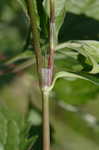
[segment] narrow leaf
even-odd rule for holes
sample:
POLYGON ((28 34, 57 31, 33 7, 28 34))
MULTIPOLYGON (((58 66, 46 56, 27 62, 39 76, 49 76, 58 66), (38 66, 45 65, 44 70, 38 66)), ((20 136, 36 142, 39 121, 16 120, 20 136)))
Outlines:
POLYGON ((99 85, 99 76, 93 75, 88 73, 82 72, 76 72, 78 73, 74 72, 67 72, 63 71, 63 72, 56 73, 56 74, 53 80, 52 84, 48 89, 49 91, 52 90, 54 86, 56 81, 58 80, 56 79, 63 78, 67 78, 65 79, 72 78, 77 78, 87 80, 97 85, 99 85))
MULTIPOLYGON (((60 28, 64 20, 65 14, 65 6, 66 0, 60 0, 62 1, 59 0, 55 0, 55 19, 56 31, 58 35, 58 33, 60 28)), ((50 17, 50 0, 44 0, 43 4, 46 12, 49 17, 50 17)))
POLYGON ((23 59, 28 59, 33 57, 33 52, 31 51, 26 51, 22 53, 17 55, 17 56, 14 57, 9 60, 4 64, 9 65, 17 61, 19 61, 23 59))

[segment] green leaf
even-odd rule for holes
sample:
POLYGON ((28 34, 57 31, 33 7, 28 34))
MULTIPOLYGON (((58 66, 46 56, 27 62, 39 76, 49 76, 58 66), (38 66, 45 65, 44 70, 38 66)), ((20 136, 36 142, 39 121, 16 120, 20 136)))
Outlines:
MULTIPOLYGON (((71 12, 77 14, 84 14, 95 19, 99 20, 99 8, 98 10, 99 6, 99 1, 97 0, 82 0, 84 1, 78 0, 58 0, 54 1, 56 2, 56 8, 55 6, 56 13, 55 11, 56 15, 56 28, 57 34, 63 22, 66 12, 71 12)), ((44 0, 44 7, 46 11, 48 16, 50 16, 49 4, 49 0, 44 0)))
POLYGON ((64 72, 60 72, 56 73, 56 75, 54 77, 52 84, 48 89, 49 91, 53 89, 54 86, 56 81, 58 80, 56 79, 63 78, 64 78, 68 80, 68 79, 73 78, 71 79, 77 78, 87 80, 97 85, 99 85, 99 75, 94 75, 89 73, 83 72, 70 72, 62 71, 64 72))
MULTIPOLYGON (((55 0, 55 19, 56 31, 58 35, 58 33, 60 28, 64 20, 65 14, 65 6, 66 0, 60 0, 62 1, 59 0, 55 0)), ((44 0, 43 4, 46 12, 49 17, 50 17, 50 0, 44 0)))
POLYGON ((17 1, 20 5, 27 18, 29 19, 28 14, 27 8, 25 0, 17 0, 17 1))
POLYGON ((84 56, 85 54, 85 58, 86 56, 89 60, 90 58, 91 63, 92 61, 93 67, 91 71, 91 73, 99 73, 99 63, 98 65, 99 61, 99 42, 95 41, 79 41, 79 44, 80 42, 83 46, 83 49, 81 49, 81 50, 83 54, 84 56), (84 51, 82 50, 84 49, 84 51))
POLYGON ((3 150, 11 150, 11 149, 15 150, 19 149, 24 150, 28 150, 26 149, 30 147, 29 146, 33 145, 36 139, 36 137, 34 137, 28 138, 28 134, 27 132, 28 126, 28 124, 26 123, 21 115, 17 113, 13 112, 10 110, 5 106, 0 106, 0 149, 3 150), (26 127, 27 125, 27 129, 26 127), (27 135, 25 134, 27 133, 27 135))
POLYGON ((23 141, 23 145, 21 145, 21 150, 25 150, 29 149, 33 146, 36 141, 37 137, 36 136, 28 139, 25 139, 25 141, 23 141))
POLYGON ((5 117, 1 111, 0 114, 0 135, 2 135, 4 136, 0 136, 0 143, 2 143, 2 145, 6 144, 7 130, 7 121, 5 117))
POLYGON ((37 1, 38 15, 39 13, 40 23, 40 31, 41 35, 40 33, 41 37, 41 40, 46 40, 44 39, 48 38, 48 31, 49 33, 48 26, 48 20, 49 22, 48 17, 46 14, 45 9, 44 9, 42 0, 38 0, 40 1, 37 1), (42 14, 42 15, 41 16, 41 14, 42 14))
POLYGON ((25 59, 33 58, 33 56, 34 56, 32 51, 26 51, 22 53, 17 55, 18 56, 16 56, 5 62, 6 65, 9 65, 17 61, 19 61, 25 59))
MULTIPOLYGON (((9 110, 5 107, 3 106, 1 107, 0 108, 0 143, 2 146, 4 150, 8 150, 12 149, 14 150, 18 149, 20 140, 19 135, 21 127, 20 125, 19 127, 18 120, 16 120, 20 117, 18 117, 19 115, 17 114, 16 116, 15 114, 16 118, 14 118, 14 114, 12 115, 11 113, 13 112, 7 111, 9 110)), ((22 120, 23 119, 21 119, 20 124, 22 120)))
POLYGON ((63 0, 59 1, 61 0, 56 0, 56 12, 55 10, 56 18, 56 32, 58 33, 60 29, 60 28, 63 23, 65 16, 65 6, 66 0, 63 0))
POLYGON ((64 71, 71 70, 77 72, 81 71, 83 68, 82 64, 80 63, 78 59, 79 55, 78 53, 67 48, 63 49, 61 49, 61 50, 56 52, 55 59, 55 67, 56 67, 58 71, 64 71))
POLYGON ((88 104, 89 101, 93 101, 97 100, 97 98, 99 91, 99 87, 94 84, 92 84, 92 83, 85 80, 78 79, 74 79, 68 80, 66 78, 62 79, 64 78, 57 80, 57 81, 55 85, 54 89, 53 89, 56 94, 55 95, 55 99, 58 101, 64 102, 63 101, 67 104, 67 103, 70 104, 78 106, 82 104, 88 104))
POLYGON ((99 1, 97 0, 82 0, 84 1, 78 0, 67 0, 66 3, 66 7, 67 11, 77 14, 84 14, 95 19, 99 20, 99 8, 98 10, 99 6, 99 1))
POLYGON ((7 126, 7 134, 8 134, 5 147, 5 150, 11 150, 9 149, 17 150, 19 146, 20 139, 19 138, 20 131, 18 127, 16 122, 13 120, 9 120, 7 126))
MULTIPOLYGON (((30 19, 29 20, 28 12, 28 8, 27 10, 28 6, 27 8, 27 2, 24 0, 17 0, 24 12, 27 18, 28 18, 28 23, 30 19)), ((35 10, 36 18, 37 16, 37 21, 38 29, 40 29, 40 21, 38 11, 37 5, 37 1, 35 0, 33 0, 35 10)))
POLYGON ((63 51, 67 50, 67 48, 72 51, 73 50, 77 52, 79 54, 83 55, 86 59, 86 63, 92 65, 92 71, 91 69, 90 73, 95 73, 93 74, 98 73, 99 73, 99 63, 98 65, 99 61, 99 42, 97 41, 89 41, 85 40, 87 41, 77 41, 64 43, 56 47, 56 49, 59 53, 59 50, 61 53, 63 48, 63 51))

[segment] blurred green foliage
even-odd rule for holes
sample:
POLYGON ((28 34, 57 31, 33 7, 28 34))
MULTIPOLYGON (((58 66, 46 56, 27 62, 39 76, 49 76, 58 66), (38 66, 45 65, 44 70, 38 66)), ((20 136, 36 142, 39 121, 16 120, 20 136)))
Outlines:
MULTIPOLYGON (((16 112, 20 112, 20 115, 26 117, 29 115, 32 115, 33 120, 31 120, 32 127, 30 131, 30 136, 34 135, 41 136, 41 101, 37 83, 36 79, 34 78, 35 74, 35 65, 33 65, 28 69, 22 70, 16 73, 10 73, 15 66, 7 66, 3 63, 5 62, 14 56, 23 52, 24 46, 26 43, 27 36, 29 31, 29 27, 26 16, 23 11, 21 6, 17 1, 13 0, 1 0, 0 3, 0 103, 2 103, 8 107, 12 113, 16 112), (29 113, 31 108, 33 110, 32 114, 29 113), (1 74, 3 70, 6 74, 1 74)), ((57 82, 50 98, 51 117, 52 135, 52 150, 84 150, 98 150, 99 148, 99 112, 99 87, 92 84, 87 81, 80 80, 80 79, 68 81, 64 79, 59 79, 57 82), (86 113, 90 114, 92 118, 86 118, 86 113), (64 107, 59 104, 63 103, 64 107), (93 122, 93 126, 90 126, 92 122, 93 122), (69 107, 67 107, 69 103, 69 107)), ((71 1, 72 3, 70 5, 70 0, 67 0, 68 12, 65 18, 64 23, 60 31, 59 38, 59 42, 62 42, 70 40, 99 40, 99 24, 98 1, 94 0, 83 0, 85 1, 79 0, 71 1)), ((41 141, 37 140, 36 144, 34 146, 34 150, 41 149, 41 141)), ((68 66, 70 66, 62 59, 61 63, 59 62, 60 67, 64 67, 64 63, 68 66)), ((19 65, 25 61, 23 60, 19 62, 16 62, 15 65, 19 65)), ((31 40, 28 48, 31 49, 31 40)), ((72 60, 68 58, 71 63, 72 60)), ((79 68, 80 66, 76 66, 79 68)), ((10 135, 11 133, 9 129, 10 135)), ((77 62, 74 63, 77 64, 77 62)))

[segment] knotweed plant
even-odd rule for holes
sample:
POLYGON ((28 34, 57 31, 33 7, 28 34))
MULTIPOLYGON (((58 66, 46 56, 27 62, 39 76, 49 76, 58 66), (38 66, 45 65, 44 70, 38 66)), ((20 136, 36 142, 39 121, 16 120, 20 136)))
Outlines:
MULTIPOLYGON (((30 29, 30 33, 33 36, 29 39, 32 40, 32 47, 33 51, 24 51, 23 53, 7 62, 7 64, 10 64, 15 61, 18 60, 26 58, 30 58, 30 61, 26 63, 30 65, 35 62, 34 61, 34 56, 36 59, 36 65, 38 77, 40 91, 42 96, 42 116, 43 130, 43 150, 50 150, 50 142, 49 121, 49 97, 52 90, 57 80, 57 79, 62 78, 68 79, 73 78, 78 78, 82 79, 87 80, 99 86, 99 42, 97 41, 79 41, 81 40, 75 41, 70 41, 62 43, 59 43, 58 38, 59 32, 64 20, 67 8, 67 0, 18 0, 18 1, 21 5, 26 15, 27 21, 29 25, 30 29), (65 58, 65 63, 69 64, 67 57, 68 57, 73 60, 70 64, 63 68, 58 64, 65 58)), ((13 70, 16 71, 18 70, 13 70)))

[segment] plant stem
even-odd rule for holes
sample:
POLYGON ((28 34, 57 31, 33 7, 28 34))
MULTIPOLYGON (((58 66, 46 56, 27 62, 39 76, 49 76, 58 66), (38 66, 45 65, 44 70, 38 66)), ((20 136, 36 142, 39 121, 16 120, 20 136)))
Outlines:
POLYGON ((40 45, 40 35, 38 31, 37 16, 35 8, 36 3, 35 2, 37 1, 33 0, 27 0, 28 11, 30 18, 31 26, 32 30, 33 46, 35 51, 36 59, 37 68, 39 80, 40 87, 42 83, 41 75, 42 63, 42 55, 40 45))
POLYGON ((43 150, 50 150, 50 134, 49 119, 49 94, 43 91, 42 94, 42 102, 43 116, 42 120, 43 122, 43 150))
POLYGON ((49 48, 50 46, 49 50, 50 48, 50 53, 48 65, 49 67, 52 71, 53 73, 54 59, 54 55, 56 40, 55 26, 55 1, 54 0, 50 0, 50 23, 49 21, 50 28, 50 32, 49 37, 50 43, 49 48))
POLYGON ((42 105, 43 115, 42 119, 43 125, 43 150, 50 150, 50 138, 49 121, 49 91, 48 93, 47 88, 51 85, 52 77, 54 62, 54 55, 56 39, 55 32, 55 13, 54 0, 50 0, 50 23, 49 21, 50 26, 49 43, 49 48, 50 46, 49 51, 48 68, 42 68, 42 55, 40 45, 40 37, 37 26, 37 19, 36 15, 37 15, 35 11, 35 4, 36 0, 27 0, 29 16, 30 16, 30 20, 32 28, 33 40, 33 46, 35 50, 36 58, 37 68, 39 77, 40 87, 42 94, 42 105), (45 84, 42 84, 43 83, 45 84))
POLYGON ((55 30, 55 5, 54 0, 50 0, 50 16, 49 29, 50 27, 49 32, 49 53, 48 66, 47 70, 46 67, 43 71, 45 70, 45 77, 42 78, 45 84, 44 86, 44 90, 42 92, 42 100, 43 116, 43 150, 50 150, 50 135, 49 120, 49 93, 50 92, 46 91, 46 87, 47 88, 51 85, 52 79, 53 70, 54 62, 54 54, 56 41, 55 30))

